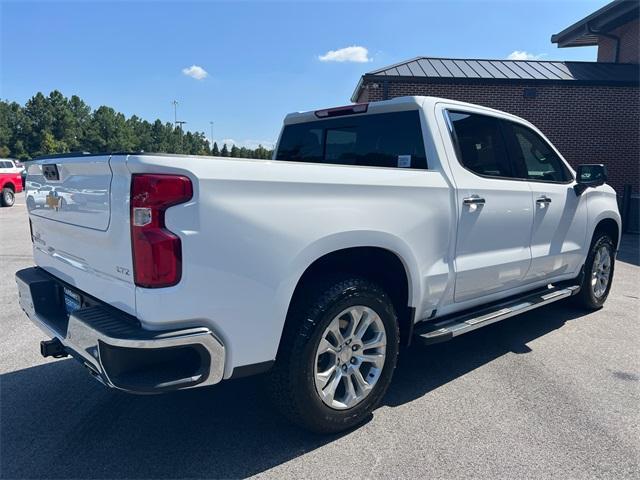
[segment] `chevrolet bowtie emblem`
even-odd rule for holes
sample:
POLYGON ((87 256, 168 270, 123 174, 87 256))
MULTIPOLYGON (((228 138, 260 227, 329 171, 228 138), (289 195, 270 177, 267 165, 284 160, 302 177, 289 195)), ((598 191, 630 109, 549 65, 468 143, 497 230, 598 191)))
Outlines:
POLYGON ((59 210, 61 197, 57 196, 54 192, 50 192, 46 197, 46 205, 55 210, 59 210))

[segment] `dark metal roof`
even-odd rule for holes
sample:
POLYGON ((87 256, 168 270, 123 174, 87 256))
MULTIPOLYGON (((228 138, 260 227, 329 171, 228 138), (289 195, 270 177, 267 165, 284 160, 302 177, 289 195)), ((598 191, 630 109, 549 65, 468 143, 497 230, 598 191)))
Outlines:
POLYGON ((557 43, 560 48, 566 47, 589 46, 598 45, 598 36, 607 33, 621 25, 639 17, 640 7, 640 3, 636 0, 615 0, 556 34, 551 36, 551 43, 557 43))
POLYGON ((637 85, 640 80, 640 65, 595 62, 520 60, 457 59, 445 58, 418 57, 366 73, 360 80, 351 100, 356 101, 364 80, 425 82, 429 83, 459 81, 484 83, 489 82, 548 82, 623 85, 637 85))

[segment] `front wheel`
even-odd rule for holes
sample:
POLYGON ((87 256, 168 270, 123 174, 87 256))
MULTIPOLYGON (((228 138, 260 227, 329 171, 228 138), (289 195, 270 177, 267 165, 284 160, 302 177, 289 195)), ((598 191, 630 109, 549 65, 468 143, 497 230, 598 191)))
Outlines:
POLYGON ((266 378, 267 388, 274 403, 285 416, 298 425, 318 433, 335 433, 362 423, 380 402, 390 383, 396 364, 399 346, 398 324, 393 306, 388 296, 380 287, 365 279, 353 277, 321 282, 309 286, 292 306, 274 368, 266 378))
POLYGON ((579 307, 594 310, 601 308, 604 304, 608 296, 611 286, 613 278, 615 258, 615 247, 613 241, 607 233, 599 233, 594 236, 585 265, 584 275, 579 294, 574 298, 579 307))
POLYGON ((15 196, 13 190, 10 188, 3 188, 1 193, 0 202, 1 206, 6 207, 12 207, 15 201, 15 196))

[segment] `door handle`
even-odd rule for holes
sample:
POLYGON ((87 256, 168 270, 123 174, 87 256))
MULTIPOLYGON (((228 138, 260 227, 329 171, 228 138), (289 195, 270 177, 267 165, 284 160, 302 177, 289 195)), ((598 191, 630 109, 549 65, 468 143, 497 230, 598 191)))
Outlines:
POLYGON ((463 204, 466 205, 483 205, 486 203, 484 198, 480 197, 477 195, 472 195, 463 199, 463 204))
POLYGON ((536 199, 536 203, 538 204, 542 204, 547 205, 551 203, 552 201, 553 200, 545 195, 543 195, 536 199))

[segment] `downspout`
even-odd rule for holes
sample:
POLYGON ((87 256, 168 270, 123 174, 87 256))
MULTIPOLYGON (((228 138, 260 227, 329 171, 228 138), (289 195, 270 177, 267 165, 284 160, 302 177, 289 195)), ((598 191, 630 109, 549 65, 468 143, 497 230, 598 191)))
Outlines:
POLYGON ((615 35, 599 31, 593 29, 588 22, 586 25, 588 33, 600 36, 611 39, 615 41, 614 54, 614 63, 619 63, 619 53, 620 37, 615 35))

